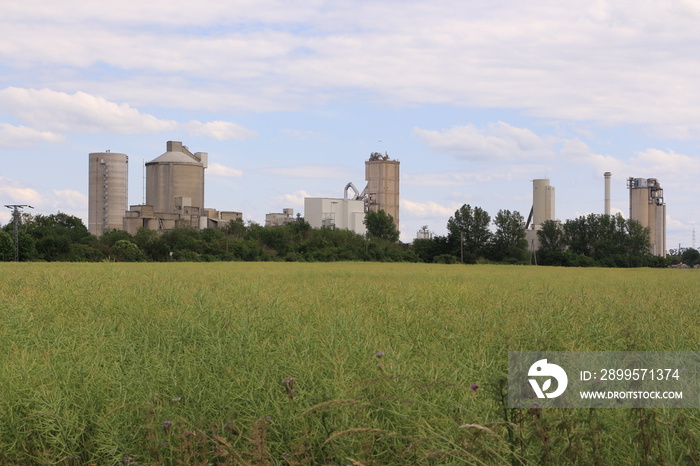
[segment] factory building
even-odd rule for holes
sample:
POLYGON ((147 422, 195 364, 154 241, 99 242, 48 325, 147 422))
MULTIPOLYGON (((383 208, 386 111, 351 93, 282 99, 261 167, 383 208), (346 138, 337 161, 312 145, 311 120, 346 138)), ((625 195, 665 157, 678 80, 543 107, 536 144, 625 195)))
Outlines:
POLYGON ((542 223, 549 220, 555 220, 555 187, 550 185, 550 179, 535 179, 533 182, 533 204, 525 227, 526 231, 526 237, 530 250, 537 250, 539 247, 539 239, 536 232, 541 228, 542 223))
POLYGON ((179 141, 167 141, 166 152, 146 164, 146 203, 142 205, 132 205, 128 211, 123 210, 121 228, 131 234, 136 234, 139 228, 144 228, 161 231, 187 226, 200 229, 207 228, 221 228, 232 220, 242 219, 241 212, 221 211, 204 207, 205 172, 208 162, 208 154, 204 152, 193 153, 179 141))
POLYGON ((265 227, 278 226, 282 226, 297 221, 294 217, 294 210, 291 208, 285 208, 282 213, 270 213, 266 214, 265 219, 265 227))
POLYGON ((314 228, 328 227, 348 229, 359 234, 365 234, 364 218, 366 212, 382 210, 392 217, 397 230, 399 225, 399 168, 400 162, 396 160, 390 160, 388 155, 373 152, 365 163, 365 177, 367 184, 363 191, 359 192, 352 182, 347 184, 344 191, 344 198, 305 198, 304 218, 314 228), (354 197, 348 197, 348 189, 354 190, 354 197))
POLYGON ((128 155, 121 153, 107 152, 89 153, 88 228, 91 234, 99 236, 109 230, 122 228, 122 219, 128 203, 128 155))
POLYGON ((666 207, 663 196, 663 190, 656 178, 635 178, 629 177, 627 185, 630 195, 630 219, 638 221, 644 227, 649 228, 650 233, 651 253, 655 255, 665 257, 666 255, 666 207))
POLYGON ((365 210, 365 202, 360 199, 350 199, 346 197, 342 199, 328 198, 304 198, 304 205, 305 221, 309 223, 313 228, 323 228, 321 227, 346 229, 362 235, 366 234, 366 228, 364 224, 365 210))

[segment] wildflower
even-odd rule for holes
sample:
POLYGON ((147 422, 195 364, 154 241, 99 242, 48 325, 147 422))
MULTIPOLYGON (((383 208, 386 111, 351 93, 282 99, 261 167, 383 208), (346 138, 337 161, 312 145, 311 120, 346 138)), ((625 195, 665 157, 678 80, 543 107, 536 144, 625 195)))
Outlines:
POLYGON ((471 390, 475 392, 477 391, 479 387, 478 386, 477 384, 471 384, 471 390))
POLYGON ((379 359, 381 359, 384 355, 385 353, 381 351, 380 351, 376 353, 375 352, 375 357, 379 359))
POLYGON ((161 426, 165 433, 168 433, 171 426, 172 426, 173 422, 174 421, 167 420, 165 422, 164 420, 161 426))
POLYGON ((297 394, 295 390, 294 389, 294 384, 296 379, 294 377, 288 376, 288 377, 283 378, 282 383, 285 388, 285 390, 290 400, 294 398, 297 394))

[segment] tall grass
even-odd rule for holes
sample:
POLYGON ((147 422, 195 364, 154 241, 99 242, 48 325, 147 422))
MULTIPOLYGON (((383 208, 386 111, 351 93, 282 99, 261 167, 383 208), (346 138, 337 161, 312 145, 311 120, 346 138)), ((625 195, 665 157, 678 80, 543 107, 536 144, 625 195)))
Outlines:
POLYGON ((697 350, 700 341, 698 275, 692 271, 636 269, 632 270, 358 263, 312 264, 286 263, 128 264, 0 264, 0 464, 458 464, 529 463, 612 464, 700 463, 700 414, 695 410, 509 410, 504 403, 508 350, 592 351, 661 350, 697 350))

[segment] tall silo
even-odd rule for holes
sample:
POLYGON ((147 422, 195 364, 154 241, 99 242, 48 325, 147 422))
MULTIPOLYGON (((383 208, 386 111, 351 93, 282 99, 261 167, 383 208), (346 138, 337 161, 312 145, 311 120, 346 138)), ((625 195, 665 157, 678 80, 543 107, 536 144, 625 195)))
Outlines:
POLYGON ((166 152, 146 164, 146 205, 152 205, 155 212, 162 213, 180 213, 182 207, 186 206, 197 207, 201 216, 204 209, 204 171, 207 166, 207 153, 199 152, 193 154, 180 141, 167 141, 166 152))
POLYGON ((91 233, 98 236, 111 229, 122 229, 124 213, 127 209, 128 201, 128 155, 121 153, 107 152, 89 153, 88 229, 91 233))
POLYGON ((634 178, 630 177, 628 180, 628 188, 630 191, 630 219, 635 220, 640 223, 643 227, 649 228, 651 248, 651 253, 655 255, 665 257, 666 253, 666 241, 665 237, 666 229, 666 207, 663 196, 663 190, 656 178, 634 178))
POLYGON ((533 179, 533 216, 532 223, 536 229, 545 221, 555 219, 555 188, 550 185, 550 179, 533 179))
POLYGON ((369 160, 365 162, 365 178, 368 183, 364 193, 368 196, 367 200, 368 210, 375 211, 384 210, 385 213, 392 216, 397 230, 399 229, 399 187, 400 179, 399 168, 400 162, 396 160, 390 160, 387 154, 383 155, 375 152, 371 154, 369 160))

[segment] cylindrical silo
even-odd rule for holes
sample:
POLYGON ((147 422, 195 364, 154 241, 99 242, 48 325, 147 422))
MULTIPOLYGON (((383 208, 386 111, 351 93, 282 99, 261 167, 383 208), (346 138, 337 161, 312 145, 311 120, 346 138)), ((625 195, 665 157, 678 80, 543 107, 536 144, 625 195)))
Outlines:
POLYGON ((533 182, 533 224, 536 228, 544 222, 548 220, 555 220, 555 188, 550 185, 550 179, 535 179, 533 182))
POLYGON ((635 220, 640 223, 643 227, 650 227, 649 219, 650 199, 647 179, 641 178, 628 178, 628 185, 630 192, 630 219, 635 220))
POLYGON ((203 153, 193 154, 180 142, 168 140, 166 152, 150 162, 146 163, 146 204, 153 206, 155 213, 179 213, 179 207, 186 206, 198 207, 201 214, 204 209, 204 172, 203 153))
POLYGON ((111 229, 123 229, 123 218, 127 209, 128 199, 128 156, 122 153, 101 152, 89 154, 88 228, 91 233, 98 236, 111 229))
POLYGON ((630 191, 630 219, 635 220, 640 223, 642 227, 649 228, 651 249, 652 254, 660 256, 665 256, 666 236, 666 207, 664 201, 663 191, 657 179, 653 178, 628 178, 628 188, 630 191))

